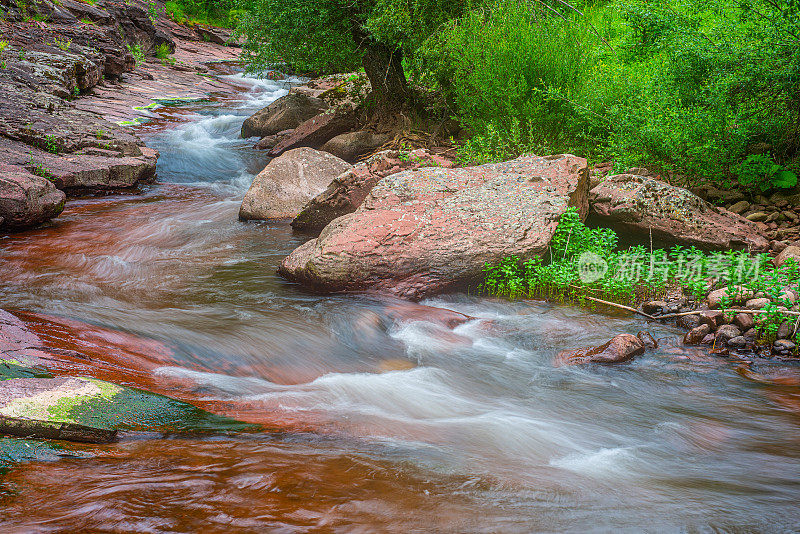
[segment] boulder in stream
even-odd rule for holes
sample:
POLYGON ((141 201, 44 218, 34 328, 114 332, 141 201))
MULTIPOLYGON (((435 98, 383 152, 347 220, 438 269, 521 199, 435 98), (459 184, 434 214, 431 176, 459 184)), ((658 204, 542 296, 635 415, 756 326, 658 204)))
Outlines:
POLYGON ((651 177, 629 174, 621 174, 607 178, 590 191, 590 200, 592 209, 600 224, 624 232, 633 232, 641 236, 647 236, 652 231, 653 238, 668 243, 691 245, 706 249, 717 249, 744 248, 756 251, 768 250, 769 242, 756 224, 736 214, 712 205, 685 189, 668 184, 651 177))
POLYGON ((290 218, 294 217, 310 199, 322 192, 335 177, 350 169, 351 165, 333 155, 308 148, 299 148, 287 152, 269 163, 263 171, 256 176, 244 198, 239 213, 240 220, 260 220, 290 218))
POLYGON ((571 365, 591 363, 601 363, 606 364, 626 362, 644 353, 646 348, 645 344, 639 337, 629 334, 619 334, 606 343, 597 347, 563 351, 556 357, 556 363, 562 365, 571 365))
POLYGON ((285 277, 323 291, 375 289, 406 298, 415 299, 480 282, 484 265, 514 255, 527 259, 544 254, 555 231, 560 216, 571 206, 577 207, 582 217, 587 214, 588 168, 585 159, 570 155, 555 155, 546 157, 526 156, 507 162, 460 169, 426 168, 394 174, 381 179, 372 189, 361 206, 353 213, 337 218, 324 229, 318 238, 305 243, 282 262, 278 272, 285 277))

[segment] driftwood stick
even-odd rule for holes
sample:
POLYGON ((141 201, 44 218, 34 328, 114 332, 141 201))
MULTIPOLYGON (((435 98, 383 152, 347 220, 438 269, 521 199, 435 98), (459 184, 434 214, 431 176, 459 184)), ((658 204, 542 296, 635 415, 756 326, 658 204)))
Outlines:
MULTIPOLYGON (((684 316, 699 314, 708 311, 723 311, 727 313, 763 314, 768 312, 764 310, 748 309, 728 309, 726 310, 697 310, 685 312, 669 314, 653 317, 658 320, 669 319, 684 316)), ((800 312, 797 312, 788 310, 786 311, 780 311, 781 314, 796 316, 800 317, 800 312)))
POLYGON ((602 304, 633 312, 637 314, 641 315, 649 319, 654 320, 658 318, 644 312, 631 307, 612 302, 607 301, 599 299, 593 297, 585 296, 586 299, 602 304))

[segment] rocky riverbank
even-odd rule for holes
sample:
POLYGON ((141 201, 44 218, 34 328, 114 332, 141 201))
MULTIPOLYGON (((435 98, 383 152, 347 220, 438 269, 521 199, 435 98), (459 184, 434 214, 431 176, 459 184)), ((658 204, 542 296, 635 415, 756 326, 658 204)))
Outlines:
POLYGON ((154 180, 157 152, 147 147, 127 125, 140 122, 157 101, 207 98, 210 92, 234 94, 238 87, 206 75, 221 62, 236 60, 238 49, 223 45, 230 35, 222 29, 181 26, 163 16, 153 17, 149 12, 149 3, 140 1, 122 2, 100 0, 93 5, 71 0, 25 4, 4 0, 0 57, 0 143, 0 228, 26 228, 46 221, 60 214, 67 196, 128 190, 154 180), (160 60, 155 58, 156 51, 170 55, 160 60))

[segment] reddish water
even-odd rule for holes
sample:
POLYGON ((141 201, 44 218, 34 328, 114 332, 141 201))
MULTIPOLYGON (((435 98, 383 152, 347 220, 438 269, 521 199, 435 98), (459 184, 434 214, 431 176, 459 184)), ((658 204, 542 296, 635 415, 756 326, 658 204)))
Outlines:
POLYGON ((171 110, 172 117, 191 120, 157 123, 144 130, 150 144, 160 149, 159 184, 138 194, 74 201, 52 227, 0 237, 1 308, 14 309, 49 345, 62 351, 54 372, 96 376, 166 394, 216 413, 266 425, 263 433, 209 435, 126 434, 117 445, 71 447, 79 457, 20 463, 2 477, 0 530, 12 532, 331 532, 732 531, 787 532, 800 526, 800 429, 797 372, 789 363, 759 362, 749 365, 677 347, 677 330, 647 325, 634 318, 591 315, 579 309, 531 302, 509 303, 457 294, 415 305, 373 295, 325 296, 311 294, 276 277, 277 262, 305 239, 284 223, 242 223, 235 217, 244 190, 264 157, 235 136, 246 113, 281 93, 251 95, 240 104, 199 104, 171 110), (625 366, 593 368, 555 367, 552 359, 560 350, 601 343, 614 334, 645 329, 664 339, 660 348, 625 366), (479 318, 454 327, 443 307, 479 318))

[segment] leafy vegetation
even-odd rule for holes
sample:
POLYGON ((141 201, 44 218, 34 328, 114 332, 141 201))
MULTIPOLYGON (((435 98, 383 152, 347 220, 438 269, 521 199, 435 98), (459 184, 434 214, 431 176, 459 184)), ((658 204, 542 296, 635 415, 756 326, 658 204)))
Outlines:
POLYGON ((657 249, 649 251, 639 245, 623 251, 616 250, 618 239, 611 229, 587 227, 580 219, 576 210, 571 207, 560 219, 549 249, 544 256, 522 261, 517 257, 506 257, 495 265, 487 264, 482 288, 487 294, 509 298, 540 298, 564 302, 594 305, 586 296, 630 306, 643 302, 663 298, 669 289, 682 287, 685 294, 693 297, 698 302, 702 301, 712 288, 727 288, 722 310, 733 308, 734 295, 744 291, 769 297, 771 301, 764 309, 764 313, 756 316, 756 327, 764 339, 773 341, 780 325, 793 318, 785 312, 795 304, 785 290, 790 289, 800 292, 800 266, 791 258, 780 269, 773 268, 768 254, 752 256, 743 250, 712 254, 693 248, 674 247, 668 251, 657 249), (599 276, 587 276, 586 265, 602 267, 599 276))
POLYGON ((136 42, 138 43, 128 44, 127 47, 129 51, 134 58, 136 64, 140 64, 144 62, 146 58, 145 53, 140 43, 136 42))
POLYGON ((240 31, 247 37, 246 48, 251 69, 260 70, 285 61, 302 72, 343 72, 363 67, 370 81, 376 102, 381 109, 403 107, 409 100, 409 91, 403 61, 414 61, 415 55, 426 39, 450 21, 462 15, 469 4, 468 0, 416 0, 412 3, 401 0, 354 0, 347 2, 336 0, 251 0, 244 3, 251 9, 242 20, 240 31))
POLYGON ((165 3, 166 15, 171 19, 182 24, 195 23, 208 24, 221 27, 235 27, 246 10, 237 8, 235 0, 170 0, 165 3))
POLYGON ((495 0, 483 3, 426 41, 419 68, 421 78, 443 90, 462 122, 477 135, 462 148, 462 158, 470 162, 503 159, 528 151, 547 153, 567 151, 614 161, 619 169, 643 165, 686 176, 707 178, 724 187, 742 186, 753 191, 791 187, 796 179, 800 141, 800 2, 763 0, 666 0, 620 0, 576 3, 574 9, 557 0, 526 3, 509 0, 495 0), (766 158, 780 169, 763 173, 753 167, 766 158))

